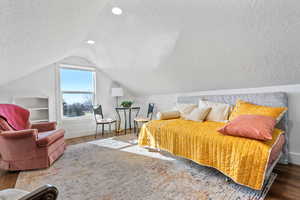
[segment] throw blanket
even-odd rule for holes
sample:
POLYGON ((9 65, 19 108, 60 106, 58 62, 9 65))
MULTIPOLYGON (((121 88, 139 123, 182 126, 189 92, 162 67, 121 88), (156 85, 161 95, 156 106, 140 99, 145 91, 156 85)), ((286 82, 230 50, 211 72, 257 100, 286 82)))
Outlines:
POLYGON ((0 104, 0 117, 1 117, 6 120, 9 125, 15 130, 23 130, 28 128, 29 122, 29 118, 30 114, 29 111, 19 106, 12 104, 0 104))
POLYGON ((229 177, 236 182, 254 189, 259 190, 262 188, 270 154, 273 146, 283 131, 279 129, 275 129, 273 133, 273 139, 269 141, 264 142, 256 140, 239 137, 230 136, 226 136, 216 131, 226 124, 224 123, 207 121, 202 123, 178 119, 173 120, 153 120, 143 125, 140 133, 138 142, 140 146, 147 146, 160 149, 165 150, 175 155, 183 157, 191 160, 202 165, 213 167, 217 169, 229 177))

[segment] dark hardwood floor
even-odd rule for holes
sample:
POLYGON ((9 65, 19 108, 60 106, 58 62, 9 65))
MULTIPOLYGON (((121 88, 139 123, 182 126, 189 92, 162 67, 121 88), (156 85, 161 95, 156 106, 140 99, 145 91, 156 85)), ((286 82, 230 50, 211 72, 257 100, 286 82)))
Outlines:
MULTIPOLYGON (((275 167, 274 172, 278 174, 278 175, 267 196, 266 200, 300 200, 300 166, 291 164, 287 165, 280 165, 280 164, 275 167)), ((14 187, 18 176, 19 172, 6 172, 0 170, 0 190, 14 187)), ((68 145, 72 145, 85 142, 91 141, 95 139, 94 136, 87 136, 83 137, 70 139, 67 139, 66 142, 68 145)), ((103 137, 99 135, 96 139, 104 138, 113 136, 110 134, 105 134, 105 136, 103 137)))

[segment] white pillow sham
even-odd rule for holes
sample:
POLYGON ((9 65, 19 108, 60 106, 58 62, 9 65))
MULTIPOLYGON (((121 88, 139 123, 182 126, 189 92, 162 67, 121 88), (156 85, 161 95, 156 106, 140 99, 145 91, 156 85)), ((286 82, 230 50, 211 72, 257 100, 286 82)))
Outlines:
POLYGON ((199 100, 199 108, 204 107, 211 107, 211 109, 207 116, 205 120, 219 122, 224 122, 228 121, 229 114, 232 106, 228 104, 212 102, 209 101, 199 100))
POLYGON ((181 104, 177 103, 176 106, 175 110, 179 111, 180 112, 180 116, 184 119, 186 119, 186 115, 187 117, 193 110, 193 109, 197 108, 197 105, 195 104, 181 104))
POLYGON ((202 122, 207 116, 211 110, 211 107, 203 107, 201 108, 197 108, 193 109, 191 113, 185 117, 187 118, 185 119, 199 122, 202 122))

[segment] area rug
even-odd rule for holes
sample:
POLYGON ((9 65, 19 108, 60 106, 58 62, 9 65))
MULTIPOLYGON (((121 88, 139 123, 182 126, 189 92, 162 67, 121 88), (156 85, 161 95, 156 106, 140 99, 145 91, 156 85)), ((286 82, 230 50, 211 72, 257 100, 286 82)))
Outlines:
POLYGON ((151 151, 137 146, 134 141, 123 141, 116 138, 111 138, 87 143, 85 143, 69 146, 63 156, 48 169, 21 172, 16 183, 16 188, 31 191, 40 186, 47 184, 55 185, 59 190, 59 200, 234 200, 263 200, 276 176, 274 173, 264 187, 263 191, 257 191, 247 188, 226 180, 225 176, 216 170, 211 168, 201 166, 185 159, 177 158, 155 151, 151 151))

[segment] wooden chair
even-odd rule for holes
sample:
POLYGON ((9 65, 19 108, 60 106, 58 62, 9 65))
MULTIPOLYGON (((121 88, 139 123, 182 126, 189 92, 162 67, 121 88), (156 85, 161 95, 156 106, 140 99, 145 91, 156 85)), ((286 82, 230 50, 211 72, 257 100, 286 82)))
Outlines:
POLYGON ((95 138, 97 137, 98 127, 100 125, 102 125, 102 137, 104 134, 104 129, 105 125, 109 124, 109 131, 111 134, 111 124, 115 124, 115 131, 117 131, 117 121, 113 119, 108 119, 110 118, 105 119, 102 111, 102 106, 100 105, 96 105, 98 106, 94 106, 93 109, 95 119, 96 123, 96 129, 95 138))
POLYGON ((149 122, 151 120, 152 120, 154 109, 154 103, 149 103, 148 107, 147 116, 145 117, 136 117, 134 120, 134 131, 138 136, 139 129, 138 131, 139 127, 139 123, 143 123, 142 124, 149 122))

